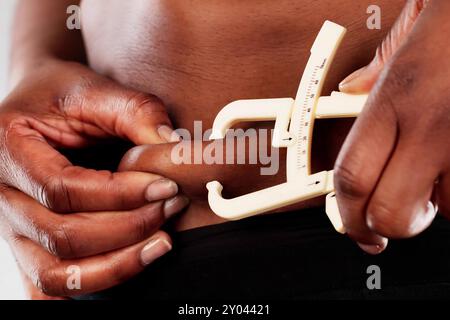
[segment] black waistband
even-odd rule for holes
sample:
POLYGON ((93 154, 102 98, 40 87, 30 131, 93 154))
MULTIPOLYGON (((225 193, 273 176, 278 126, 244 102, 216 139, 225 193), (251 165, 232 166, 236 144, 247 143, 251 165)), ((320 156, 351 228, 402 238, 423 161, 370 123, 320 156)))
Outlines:
POLYGON ((185 231, 173 235, 174 245, 173 251, 159 260, 134 279, 120 286, 85 298, 151 299, 156 300, 166 299, 186 301, 210 299, 214 300, 257 299, 373 298, 407 298, 450 297, 450 223, 439 217, 426 232, 414 239, 391 242, 386 252, 376 257, 365 254, 347 237, 335 232, 322 208, 301 211, 263 216, 185 231), (381 290, 370 290, 367 286, 367 267, 377 265, 381 271, 381 290))

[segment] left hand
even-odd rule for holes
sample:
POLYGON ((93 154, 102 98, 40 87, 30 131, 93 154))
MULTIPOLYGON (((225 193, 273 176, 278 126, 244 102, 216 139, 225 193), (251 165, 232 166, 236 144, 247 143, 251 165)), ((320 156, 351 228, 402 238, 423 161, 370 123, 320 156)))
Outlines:
POLYGON ((341 83, 341 91, 349 93, 362 93, 372 91, 365 109, 357 120, 344 145, 335 166, 335 182, 338 202, 344 224, 350 237, 358 242, 361 248, 371 254, 381 253, 386 247, 388 239, 412 237, 424 231, 435 218, 438 206, 441 214, 450 217, 450 59, 450 43, 447 38, 450 31, 450 1, 412 0, 407 2, 405 9, 391 32, 379 49, 374 60, 366 67, 354 73, 341 83))
MULTIPOLYGON (((53 296, 71 296, 98 291, 115 285, 139 273, 154 260, 169 251, 171 247, 170 238, 167 233, 158 230, 164 222, 187 205, 187 201, 179 195, 176 185, 159 176, 146 173, 98 171, 74 165, 60 152, 60 148, 75 149, 99 142, 104 138, 121 137, 137 144, 166 142, 171 131, 169 118, 162 103, 154 97, 123 86, 94 72, 83 65, 71 62, 47 59, 26 74, 0 106, 0 234, 8 243, 22 271, 45 294, 53 296), (66 268, 75 263, 83 274, 82 287, 76 290, 68 289, 66 268)), ((31 292, 31 297, 39 297, 36 292, 31 292)))

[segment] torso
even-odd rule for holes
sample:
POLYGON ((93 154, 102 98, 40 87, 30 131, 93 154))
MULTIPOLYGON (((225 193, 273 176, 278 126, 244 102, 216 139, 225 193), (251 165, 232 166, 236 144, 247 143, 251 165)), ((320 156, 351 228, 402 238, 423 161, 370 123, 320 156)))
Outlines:
MULTIPOLYGON (((367 9, 374 1, 328 0, 313 1, 283 0, 244 1, 240 0, 127 0, 82 0, 83 30, 90 66, 99 73, 109 76, 123 84, 158 96, 166 105, 175 127, 192 130, 194 120, 202 120, 204 129, 210 128, 218 111, 229 102, 240 99, 291 97, 295 96, 301 74, 309 56, 310 47, 324 20, 330 20, 347 27, 349 31, 333 65, 323 93, 337 89, 337 83, 352 71, 370 61, 377 46, 388 31, 403 6, 405 1, 380 0, 375 2, 382 8, 382 30, 369 30, 366 25, 367 9)), ((178 230, 219 222, 210 212, 204 201, 192 204, 186 215, 178 224, 178 230)), ((328 126, 323 139, 327 139, 332 127, 328 126)), ((336 133, 332 133, 338 141, 345 133, 336 133)))

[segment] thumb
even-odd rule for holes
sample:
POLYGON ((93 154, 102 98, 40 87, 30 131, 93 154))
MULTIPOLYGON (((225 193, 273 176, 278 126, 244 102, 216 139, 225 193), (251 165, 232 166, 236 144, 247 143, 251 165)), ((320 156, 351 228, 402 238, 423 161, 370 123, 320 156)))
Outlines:
POLYGON ((161 101, 155 96, 131 89, 127 88, 108 79, 101 82, 93 88, 82 89, 69 99, 65 99, 65 103, 64 110, 68 116, 77 119, 82 123, 87 125, 81 126, 80 131, 87 136, 96 136, 100 137, 105 135, 118 137, 129 140, 137 145, 165 143, 176 140, 176 134, 173 133, 172 125, 165 107, 161 101))
POLYGON ((389 61, 392 56, 397 52, 413 29, 417 19, 426 7, 429 1, 430 0, 409 0, 399 17, 387 36, 382 43, 377 49, 375 57, 370 64, 356 71, 343 80, 339 86, 341 92, 357 94, 368 93, 372 88, 384 67, 389 61))

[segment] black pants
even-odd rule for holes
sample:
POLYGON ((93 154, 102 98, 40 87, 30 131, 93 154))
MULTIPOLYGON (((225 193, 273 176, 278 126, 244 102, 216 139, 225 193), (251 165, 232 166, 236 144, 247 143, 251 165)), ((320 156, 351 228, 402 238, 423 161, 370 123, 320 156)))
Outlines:
POLYGON ((322 209, 255 217, 241 221, 200 228, 175 234, 173 251, 150 266, 141 274, 124 284, 103 292, 80 298, 87 299, 138 299, 191 301, 200 300, 272 299, 280 300, 309 299, 394 299, 417 298, 450 298, 450 222, 439 217, 427 231, 414 239, 390 242, 387 250, 379 256, 371 256, 364 253, 348 238, 335 232, 322 209), (381 290, 368 290, 367 279, 372 275, 367 273, 367 268, 372 265, 379 266, 381 273, 381 290))

